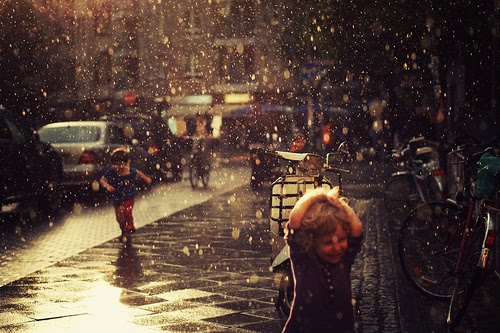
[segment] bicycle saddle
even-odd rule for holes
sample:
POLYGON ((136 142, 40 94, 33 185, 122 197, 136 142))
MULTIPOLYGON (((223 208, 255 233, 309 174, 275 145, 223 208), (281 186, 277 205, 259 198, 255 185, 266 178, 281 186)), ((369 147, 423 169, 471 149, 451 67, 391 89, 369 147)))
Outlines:
POLYGON ((276 155, 286 160, 296 163, 297 167, 297 171, 299 174, 311 172, 315 173, 320 171, 324 163, 324 159, 319 155, 312 153, 294 153, 283 151, 275 151, 276 155))
POLYGON ((284 151, 275 151, 276 154, 280 157, 287 160, 294 161, 302 161, 309 155, 314 155, 319 157, 320 156, 315 154, 309 153, 296 153, 284 151))

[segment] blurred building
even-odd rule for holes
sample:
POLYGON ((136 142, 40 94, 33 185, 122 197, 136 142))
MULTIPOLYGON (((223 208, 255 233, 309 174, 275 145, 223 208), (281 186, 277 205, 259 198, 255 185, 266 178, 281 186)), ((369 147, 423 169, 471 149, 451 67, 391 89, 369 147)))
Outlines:
POLYGON ((74 89, 60 92, 54 100, 54 108, 58 104, 66 106, 74 104, 76 108, 92 109, 98 113, 119 110, 128 107, 138 107, 150 110, 172 108, 172 112, 192 112, 203 107, 270 99, 286 91, 289 77, 279 57, 279 40, 276 29, 270 29, 278 24, 275 11, 267 1, 251 0, 123 0, 119 1, 107 0, 36 0, 72 26, 69 48, 73 57, 70 61, 74 64, 74 89))

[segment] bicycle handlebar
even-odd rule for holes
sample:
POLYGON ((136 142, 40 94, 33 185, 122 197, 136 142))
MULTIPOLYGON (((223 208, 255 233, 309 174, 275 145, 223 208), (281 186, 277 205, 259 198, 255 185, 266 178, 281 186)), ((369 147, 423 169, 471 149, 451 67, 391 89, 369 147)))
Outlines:
POLYGON ((327 167, 325 168, 328 172, 329 171, 337 173, 351 173, 351 171, 347 169, 343 169, 334 167, 327 167))
POLYGON ((340 168, 330 165, 330 157, 332 153, 327 154, 326 158, 322 156, 315 153, 297 153, 282 151, 272 151, 260 148, 252 149, 258 153, 268 154, 297 165, 301 165, 305 169, 309 171, 319 171, 323 170, 338 173, 350 173, 351 171, 347 169, 340 168))

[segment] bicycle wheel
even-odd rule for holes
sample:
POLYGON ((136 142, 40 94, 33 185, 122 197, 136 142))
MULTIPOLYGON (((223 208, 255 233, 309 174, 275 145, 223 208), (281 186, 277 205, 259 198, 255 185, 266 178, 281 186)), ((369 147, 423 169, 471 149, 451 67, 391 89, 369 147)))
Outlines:
POLYGON ((200 171, 199 162, 195 160, 192 160, 190 164, 189 173, 189 177, 190 183, 192 188, 197 188, 199 179, 200 179, 200 171))
POLYGON ((384 190, 384 204, 387 212, 397 220, 407 215, 416 203, 416 198, 418 197, 413 188, 411 176, 407 174, 399 174, 391 177, 384 190))
POLYGON ((477 266, 481 253, 483 242, 486 236, 486 229, 485 224, 481 220, 476 223, 476 229, 471 229, 472 235, 470 238, 463 256, 463 260, 458 271, 448 311, 447 324, 449 328, 455 328, 463 317, 475 291, 481 283, 485 275, 485 270, 477 266))
POLYGON ((208 185, 210 177, 211 166, 209 161, 205 161, 200 164, 200 177, 202 184, 204 188, 208 187, 208 185))
POLYGON ((425 179, 426 193, 426 197, 427 197, 429 201, 438 201, 443 200, 443 194, 444 196, 443 189, 442 181, 438 176, 430 175, 425 179))
POLYGON ((449 299, 452 293, 454 278, 452 274, 457 257, 461 239, 460 234, 461 211, 459 207, 447 202, 429 202, 421 205, 412 211, 403 223, 400 230, 398 245, 398 254, 403 271, 407 277, 420 292, 430 297, 440 299, 449 299))
POLYGON ((288 318, 290 312, 293 299, 294 295, 294 280, 292 275, 291 268, 280 271, 281 275, 282 274, 280 279, 279 292, 278 298, 276 302, 276 306, 279 311, 281 311, 284 317, 288 318))

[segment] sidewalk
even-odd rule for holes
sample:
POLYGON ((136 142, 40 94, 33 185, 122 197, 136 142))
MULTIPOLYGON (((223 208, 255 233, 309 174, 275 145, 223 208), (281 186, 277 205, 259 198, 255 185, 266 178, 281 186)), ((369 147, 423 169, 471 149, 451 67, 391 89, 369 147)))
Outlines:
MULTIPOLYGON (((254 192, 249 189, 247 169, 240 177, 220 175, 238 185, 218 195, 204 194, 209 198, 175 211, 164 217, 158 217, 139 228, 130 244, 120 243, 115 235, 85 249, 62 258, 54 258, 57 250, 64 252, 61 246, 37 248, 39 258, 47 258, 43 266, 0 287, 0 331, 22 333, 116 331, 123 333, 154 332, 190 333, 194 332, 257 333, 277 333, 281 331, 279 317, 274 306, 277 289, 273 274, 269 271, 270 253, 268 230, 268 203, 267 192, 254 192)), ((376 172, 358 168, 360 175, 352 174, 347 179, 346 193, 365 226, 364 246, 353 268, 352 282, 359 333, 381 332, 386 333, 447 333, 444 316, 446 304, 428 299, 418 294, 401 273, 392 248, 391 228, 377 190, 376 172), (357 177, 363 177, 355 187, 352 182, 357 177)), ((458 332, 490 333, 497 331, 500 323, 498 282, 482 287, 458 332)), ((61 238, 68 246, 80 239, 92 238, 96 224, 81 223, 73 238, 61 238)), ((174 202, 184 205, 179 186, 164 190, 175 198, 174 202)), ((13 259, 12 270, 32 263, 13 259)), ((149 198, 154 206, 162 207, 162 201, 153 196, 149 198)), ((96 211, 95 218, 103 215, 96 211)))
MULTIPOLYGON (((0 303, 0 329, 9 332, 87 332, 91 330, 120 329, 122 333, 151 331, 190 332, 279 333, 281 320, 274 307, 277 290, 275 278, 269 269, 270 255, 268 228, 268 203, 267 192, 261 193, 251 191, 246 181, 241 187, 139 228, 130 245, 121 243, 115 238, 39 270, 0 288, 2 299, 0 303)), ((372 203, 368 198, 351 201, 367 224, 366 247, 354 269, 353 294, 358 301, 356 307, 361 319, 359 324, 360 332, 379 332, 381 326, 392 329, 387 332, 399 332, 398 303, 391 288, 394 284, 393 261, 387 260, 388 250, 387 235, 378 220, 379 204, 369 210, 372 203)))
MULTIPOLYGON (((59 261, 119 236, 121 230, 116 226, 114 208, 109 204, 102 204, 98 207, 86 207, 79 203, 75 203, 68 211, 62 212, 61 220, 54 223, 48 223, 44 230, 37 235, 38 241, 29 233, 21 231, 17 237, 0 237, 0 286, 21 278, 37 270, 42 269, 59 261)), ((210 188, 203 191, 192 191, 188 179, 178 183, 158 184, 149 191, 142 193, 136 201, 134 212, 137 227, 142 227, 164 217, 205 201, 221 193, 232 190, 241 185, 241 179, 249 179, 250 175, 246 169, 240 165, 232 167, 229 175, 227 168, 216 168, 211 175, 210 188)))
POLYGON ((279 323, 274 308, 273 298, 276 294, 268 268, 270 258, 262 256, 262 247, 267 247, 267 241, 256 236, 250 227, 257 213, 247 205, 247 199, 260 200, 247 192, 248 197, 239 199, 231 193, 223 195, 140 228, 134 236, 131 244, 122 244, 116 239, 110 240, 4 286, 0 288, 2 299, 0 306, 0 330, 7 332, 87 332, 93 330, 131 332, 163 331, 172 332, 279 332, 279 323), (224 224, 218 223, 222 219, 224 224))

